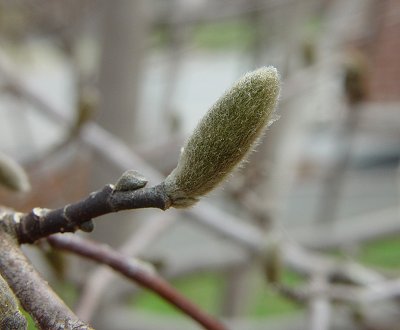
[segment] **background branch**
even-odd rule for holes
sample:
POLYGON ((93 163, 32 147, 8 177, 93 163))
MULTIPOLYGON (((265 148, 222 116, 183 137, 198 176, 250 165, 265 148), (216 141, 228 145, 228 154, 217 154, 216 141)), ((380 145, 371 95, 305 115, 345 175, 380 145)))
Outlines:
MULTIPOLYGON (((176 219, 176 216, 173 209, 166 214, 158 214, 148 220, 133 233, 126 242, 124 242, 118 250, 122 254, 133 257, 137 256, 147 248, 158 238, 169 229, 176 219)), ((86 278, 76 310, 77 314, 80 318, 89 322, 99 304, 103 301, 101 297, 111 281, 118 275, 108 267, 103 265, 100 265, 93 270, 86 278)))
MULTIPOLYGON (((328 298, 321 294, 317 292, 310 298, 309 304, 310 330, 328 330, 330 326, 331 310, 331 304, 328 298)), ((312 290, 320 291, 327 285, 326 278, 321 274, 316 274, 311 280, 311 284, 312 290)))
POLYGON ((165 281, 159 277, 155 275, 145 271, 141 268, 137 267, 137 264, 132 262, 132 259, 118 252, 113 250, 106 245, 102 244, 98 244, 92 241, 85 240, 77 236, 69 236, 53 235, 48 238, 49 243, 54 247, 72 252, 76 254, 107 265, 116 271, 133 280, 142 286, 154 292, 203 326, 207 330, 222 330, 226 329, 223 324, 204 313, 184 297, 165 281))

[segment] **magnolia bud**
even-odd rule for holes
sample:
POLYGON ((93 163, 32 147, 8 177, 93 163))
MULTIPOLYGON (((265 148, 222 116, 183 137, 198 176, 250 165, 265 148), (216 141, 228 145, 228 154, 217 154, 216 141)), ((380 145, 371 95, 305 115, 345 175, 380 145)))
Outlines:
POLYGON ((177 166, 165 180, 165 188, 173 207, 186 207, 195 203, 199 197, 207 193, 217 186, 242 160, 248 153, 270 121, 278 99, 280 88, 279 76, 275 67, 264 67, 255 71, 248 73, 232 86, 211 108, 197 126, 193 133, 184 146, 177 166))

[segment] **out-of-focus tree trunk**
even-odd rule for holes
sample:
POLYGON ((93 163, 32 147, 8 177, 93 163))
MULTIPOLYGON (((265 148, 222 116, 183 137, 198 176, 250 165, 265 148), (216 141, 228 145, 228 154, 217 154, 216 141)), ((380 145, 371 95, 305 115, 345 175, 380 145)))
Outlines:
POLYGON ((101 96, 100 112, 98 121, 102 126, 131 145, 137 137, 135 133, 135 115, 138 102, 138 95, 143 69, 143 59, 145 54, 148 11, 146 1, 142 0, 120 0, 115 2, 111 1, 104 1, 103 38, 99 85, 101 96))
MULTIPOLYGON (((99 73, 99 85, 101 100, 98 121, 100 125, 129 145, 133 145, 134 141, 138 138, 135 132, 138 124, 136 120, 139 91, 143 67, 143 59, 145 54, 146 38, 148 25, 147 2, 143 0, 120 0, 115 2, 111 1, 103 1, 103 8, 102 31, 103 35, 101 59, 99 73)), ((119 226, 110 226, 105 222, 99 222, 96 226, 96 235, 106 234, 105 239, 111 243, 121 241, 121 235, 128 234, 120 215, 118 215, 119 226)), ((112 183, 121 175, 115 169, 96 161, 96 167, 93 172, 95 180, 93 188, 98 188, 107 183, 112 183)), ((111 155, 114 150, 110 150, 111 155)))
MULTIPOLYGON (((138 138, 137 127, 142 123, 138 123, 137 116, 140 90, 144 68, 143 62, 146 51, 147 33, 149 25, 149 2, 142 0, 126 0, 110 1, 104 0, 102 4, 103 14, 101 22, 101 55, 99 73, 99 81, 100 103, 97 122, 107 130, 129 145, 133 145, 138 138)), ((120 213, 108 216, 102 221, 97 222, 93 234, 94 238, 115 246, 119 246, 121 242, 125 241, 132 231, 141 217, 139 212, 132 213, 120 213)), ((93 171, 93 184, 92 189, 97 189, 108 183, 113 183, 121 174, 118 169, 99 161, 95 161, 93 171)), ((113 302, 118 290, 107 290, 106 297, 101 298, 101 308, 113 302)), ((94 326, 101 328, 101 323, 94 326)), ((108 150, 111 155, 113 150, 108 150)))

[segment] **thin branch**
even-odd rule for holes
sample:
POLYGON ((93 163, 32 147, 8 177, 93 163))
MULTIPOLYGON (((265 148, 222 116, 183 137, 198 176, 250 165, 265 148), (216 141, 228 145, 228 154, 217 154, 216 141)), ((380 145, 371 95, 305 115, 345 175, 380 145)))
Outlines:
POLYGON ((92 329, 75 315, 50 288, 46 281, 44 281, 25 256, 20 249, 16 241, 9 234, 0 229, 0 245, 2 253, 0 260, 0 269, 1 275, 7 282, 20 301, 25 310, 30 314, 41 329, 66 330, 85 330, 92 329))
POLYGON ((317 274, 312 278, 311 287, 312 291, 316 290, 317 292, 310 297, 309 306, 309 310, 310 324, 309 326, 310 330, 329 330, 330 326, 330 322, 332 309, 331 303, 328 298, 322 294, 318 293, 327 287, 328 285, 326 278, 323 274, 317 274))
POLYGON ((85 240, 77 236, 69 236, 53 235, 48 238, 49 243, 54 247, 72 252, 76 254, 99 262, 108 265, 116 271, 133 280, 142 286, 154 292, 199 323, 206 329, 211 330, 222 330, 226 329, 224 325, 206 314, 184 297, 165 281, 161 278, 137 267, 136 263, 132 263, 131 259, 103 244, 99 244, 92 241, 85 240))
POLYGON ((107 185, 101 190, 90 194, 87 198, 59 209, 51 210, 39 208, 35 208, 26 215, 18 214, 9 225, 14 226, 20 244, 27 243, 32 243, 41 238, 47 237, 52 234, 66 232, 74 232, 92 219, 102 215, 123 210, 152 207, 164 210, 169 207, 169 201, 166 195, 162 184, 154 187, 134 190, 126 190, 122 191, 117 189, 112 185, 107 185))
MULTIPOLYGON (((91 319, 98 305, 103 301, 101 297, 111 281, 118 275, 108 267, 103 265, 99 265, 86 278, 76 310, 77 315, 82 319, 89 322, 91 319)), ((127 256, 134 257, 143 251, 173 224, 176 219, 176 214, 174 217, 174 211, 172 210, 166 214, 159 214, 151 219, 145 221, 143 225, 138 228, 118 250, 121 253, 127 256)))

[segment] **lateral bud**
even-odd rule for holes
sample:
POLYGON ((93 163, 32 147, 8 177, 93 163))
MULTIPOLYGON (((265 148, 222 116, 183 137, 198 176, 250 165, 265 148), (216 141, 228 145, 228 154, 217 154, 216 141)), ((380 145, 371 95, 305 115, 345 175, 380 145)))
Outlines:
POLYGON ((136 190, 145 187, 148 181, 145 179, 143 175, 134 170, 127 170, 120 177, 115 185, 115 191, 125 191, 136 190))

